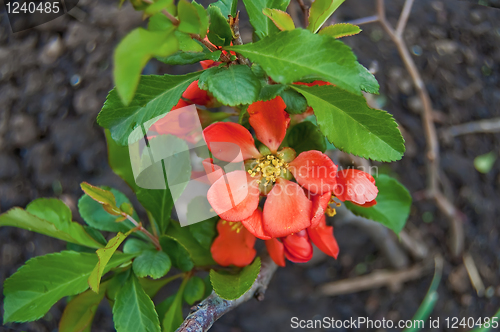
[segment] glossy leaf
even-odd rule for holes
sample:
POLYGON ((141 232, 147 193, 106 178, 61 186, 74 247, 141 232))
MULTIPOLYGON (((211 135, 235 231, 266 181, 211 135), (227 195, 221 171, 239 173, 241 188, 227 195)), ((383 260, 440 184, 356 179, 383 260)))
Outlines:
POLYGON ((186 0, 180 0, 178 4, 178 18, 180 22, 178 26, 178 30, 189 34, 199 34, 203 38, 204 38, 208 29, 209 19, 206 10, 200 5, 193 1, 191 3, 186 0))
POLYGON ((210 5, 208 8, 208 13, 210 16, 210 25, 208 35, 209 40, 213 44, 217 46, 226 46, 231 44, 232 38, 232 31, 226 17, 224 17, 222 13, 220 8, 216 6, 210 5))
POLYGON ((190 305, 192 305, 203 298, 205 291, 205 285, 204 280, 197 276, 192 276, 188 281, 185 288, 183 295, 185 301, 190 305))
MULTIPOLYGON (((161 279, 157 279, 155 280, 148 278, 141 278, 140 277, 139 282, 145 291, 151 298, 155 296, 159 291, 159 290, 172 281, 178 278, 179 278, 180 275, 175 275, 173 276, 161 279)), ((159 316, 161 321, 162 316, 159 316)))
MULTIPOLYGON (((126 232, 135 226, 130 221, 126 220, 120 222, 116 222, 117 216, 109 213, 103 209, 102 205, 94 200, 85 193, 78 201, 78 209, 81 216, 88 225, 103 231, 116 232, 126 232)), ((108 190, 113 194, 116 199, 116 205, 120 206, 124 203, 130 204, 130 202, 124 194, 115 189, 107 187, 102 187, 106 190, 108 190)), ((135 211, 132 215, 136 220, 137 216, 135 211)))
MULTIPOLYGON (((112 139, 111 134, 109 129, 106 129, 105 132, 108 154, 108 162, 113 172, 123 179, 132 189, 135 192, 138 188, 135 182, 131 165, 130 159, 129 148, 124 146, 119 145, 112 139)), ((117 201, 120 206, 120 202, 115 192, 114 194, 117 201)))
POLYGON ((307 27, 308 30, 316 33, 326 21, 334 12, 345 0, 315 0, 312 4, 309 13, 309 23, 307 27))
POLYGON ((99 187, 93 186, 86 182, 81 182, 81 188, 84 192, 94 200, 102 205, 108 212, 116 215, 120 215, 121 210, 117 207, 116 200, 113 194, 108 190, 103 189, 99 187))
MULTIPOLYGON (((188 227, 181 227, 179 223, 172 220, 166 234, 175 239, 187 249, 195 266, 205 266, 215 264, 209 250, 200 245, 192 235, 188 227)), ((167 251, 168 255, 170 253, 167 251)))
POLYGON ((360 33, 362 30, 357 26, 352 24, 346 23, 339 23, 337 24, 331 25, 319 31, 318 35, 326 35, 335 38, 339 38, 343 37, 350 36, 360 33))
POLYGON ((403 229, 409 216, 412 199, 410 194, 406 188, 398 181, 390 176, 381 174, 376 179, 376 185, 379 191, 376 199, 377 204, 368 208, 358 206, 349 202, 345 202, 347 208, 357 215, 379 222, 392 230, 397 234, 403 229))
POLYGON ((55 199, 48 199, 40 198, 30 203, 25 210, 18 208, 13 208, 6 212, 0 215, 0 227, 7 226, 16 227, 39 233, 72 243, 92 248, 101 248, 103 245, 86 232, 83 226, 78 223, 72 221, 71 211, 62 201, 55 199))
POLYGON ((154 279, 158 279, 166 275, 170 269, 172 264, 170 258, 165 252, 156 250, 146 250, 134 259, 133 264, 133 271, 138 277, 143 278, 149 276, 154 279))
POLYGON ((324 136, 320 131, 318 127, 311 122, 305 121, 296 125, 290 129, 287 135, 287 141, 289 146, 294 149, 297 155, 305 151, 314 150, 325 152, 327 147, 324 136))
POLYGON ((238 0, 220 0, 210 5, 212 5, 221 8, 221 12, 224 18, 228 18, 229 15, 233 16, 231 17, 236 17, 237 6, 238 0))
POLYGON ((307 99, 308 103, 313 109, 320 129, 336 147, 345 152, 379 161, 392 161, 401 159, 405 150, 403 138, 391 114, 384 111, 369 108, 364 97, 358 96, 333 86, 316 86, 310 87, 294 84, 293 88, 299 92, 307 99))
POLYGON ((330 37, 318 35, 302 29, 296 29, 291 31, 283 31, 253 43, 228 47, 224 48, 240 53, 254 62, 259 64, 275 82, 285 84, 301 81, 307 79, 311 80, 315 79, 327 81, 341 88, 360 95, 362 89, 375 94, 379 88, 374 89, 373 83, 374 78, 364 67, 360 66, 350 48, 341 42, 330 37))
POLYGON ((175 35, 179 43, 179 50, 185 52, 202 52, 204 48, 188 34, 179 31, 175 31, 175 35))
POLYGON ((165 316, 162 322, 163 332, 173 332, 182 324, 183 320, 182 308, 182 304, 183 294, 188 280, 186 277, 183 281, 171 304, 166 312, 165 316))
POLYGON ((142 240, 135 238, 128 238, 126 242, 124 243, 123 250, 124 253, 129 254, 139 253, 146 250, 150 250, 155 249, 155 246, 150 242, 146 242, 142 240))
POLYGON ((218 51, 212 52, 206 48, 201 52, 187 52, 179 51, 170 56, 166 57, 158 57, 157 59, 162 62, 171 65, 186 65, 196 63, 200 61, 207 60, 218 61, 223 51, 218 51))
MULTIPOLYGON (((73 252, 75 251, 65 251, 37 257, 31 259, 8 279, 4 283, 4 323, 13 322, 23 322, 36 320, 44 316, 47 312, 57 301, 66 296, 72 296, 83 292, 89 287, 87 280, 98 260, 96 254, 73 252)), ((113 268, 130 260, 133 255, 117 254, 111 258, 104 270, 106 272, 113 268)))
POLYGON ((307 104, 307 100, 299 93, 291 88, 286 88, 280 95, 286 105, 286 111, 290 114, 300 114, 304 113, 307 109, 308 105, 307 104))
MULTIPOLYGON (((174 0, 157 0, 157 1, 149 5, 144 11, 145 13, 149 15, 153 15, 159 13, 163 10, 167 10, 170 13, 175 15, 176 9, 176 7, 174 3, 174 0)), ((164 16, 166 15, 161 14, 164 16)))
POLYGON ((96 311, 100 303, 103 299, 106 293, 108 282, 104 282, 101 286, 98 294, 90 290, 85 291, 72 299, 66 306, 59 323, 59 332, 91 332, 92 321, 93 321, 96 311))
POLYGON ((109 241, 105 248, 98 249, 96 252, 97 253, 98 261, 88 279, 88 283, 90 287, 94 292, 99 293, 99 289, 101 278, 105 271, 108 263, 120 245, 125 239, 132 231, 131 229, 127 234, 119 233, 109 241))
POLYGON ((199 72, 176 76, 168 75, 151 75, 142 77, 135 96, 127 107, 121 101, 115 88, 110 92, 104 105, 102 110, 97 117, 97 121, 101 126, 110 130, 112 138, 120 145, 129 145, 129 136, 136 127, 155 117, 169 112, 178 102, 182 94, 186 89, 190 83, 197 79, 200 74, 199 72))
POLYGON ((291 30, 295 29, 295 26, 293 20, 290 15, 286 12, 281 10, 275 9, 266 8, 264 9, 263 10, 263 14, 273 21, 273 22, 279 29, 280 30, 284 31, 285 30, 291 30))
POLYGON ((175 28, 173 27, 168 30, 162 31, 149 31, 142 28, 138 28, 129 33, 119 44, 115 50, 114 59, 114 68, 113 73, 117 91, 124 105, 129 105, 132 100, 138 86, 142 69, 151 58, 157 56, 167 56, 174 53, 178 50, 178 42, 173 33, 175 28))
POLYGON ((283 93, 286 88, 286 85, 278 84, 271 84, 273 85, 267 84, 262 84, 262 86, 261 90, 259 94, 259 100, 266 101, 274 99, 274 98, 282 93, 283 93))
POLYGON ((141 286, 136 276, 130 272, 129 277, 117 294, 113 308, 113 319, 117 332, 160 332, 160 324, 158 316, 155 310, 154 303, 141 286))
POLYGON ((234 106, 250 104, 258 99, 261 86, 259 79, 255 76, 249 67, 245 65, 234 65, 227 68, 216 68, 216 70, 209 72, 202 77, 206 83, 206 87, 199 84, 202 89, 207 90, 219 101, 225 105, 234 106))
POLYGON ((140 188, 137 192, 137 197, 139 201, 153 216, 155 220, 158 225, 160 234, 164 234, 169 224, 171 212, 174 205, 173 199, 169 189, 148 189, 140 188))
POLYGON ((285 11, 289 4, 291 0, 243 0, 246 9, 249 16, 250 22, 254 29, 257 36, 261 39, 266 36, 270 35, 279 31, 279 29, 275 25, 269 18, 264 15, 263 10, 267 8, 272 9, 277 9, 285 11))
POLYGON ((194 266, 190 253, 186 247, 180 242, 176 239, 167 235, 160 236, 160 243, 163 250, 165 252, 168 254, 172 262, 173 266, 185 272, 190 271, 194 266))
POLYGON ((222 298, 228 300, 234 300, 240 297, 251 288, 259 273, 260 272, 261 262, 259 257, 257 257, 252 264, 245 267, 236 275, 230 274, 224 274, 211 270, 210 273, 210 278, 214 291, 222 298))

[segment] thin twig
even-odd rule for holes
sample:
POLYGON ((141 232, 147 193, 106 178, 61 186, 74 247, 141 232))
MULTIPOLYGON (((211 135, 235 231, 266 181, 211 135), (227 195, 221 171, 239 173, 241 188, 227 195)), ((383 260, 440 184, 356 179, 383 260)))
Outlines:
MULTIPOLYGON (((243 42, 240 34, 239 25, 239 16, 240 12, 238 11, 233 23, 232 28, 234 35, 233 41, 233 45, 243 45, 243 42)), ((238 62, 241 64, 250 65, 250 63, 248 59, 247 59, 242 55, 238 53, 237 54, 238 62)))
POLYGON ((450 138, 461 135, 477 133, 493 133, 500 132, 500 118, 494 118, 490 119, 471 122, 462 124, 449 127, 441 131, 441 135, 444 137, 450 138))
POLYGON ((199 304, 192 308, 192 312, 188 315, 176 332, 203 332, 208 331, 215 321, 221 317, 226 313, 252 298, 255 298, 260 301, 264 300, 264 295, 268 285, 273 275, 277 269, 277 266, 267 254, 261 256, 262 261, 261 270, 256 280, 248 292, 236 300, 226 300, 221 298, 214 292, 199 304))
POLYGON ((146 229, 142 226, 142 223, 138 222, 131 216, 125 213, 121 214, 125 217, 135 225, 137 229, 138 230, 144 233, 151 241, 154 244, 158 251, 161 251, 162 249, 158 239, 154 236, 146 229))
POLYGON ((414 0, 409 0, 405 2, 405 3, 398 22, 396 30, 396 35, 400 37, 401 37, 404 30, 409 17, 410 12, 414 2, 414 0))
POLYGON ((472 284, 476 291, 478 296, 481 297, 484 295, 485 287, 481 277, 479 273, 473 258, 472 257, 469 253, 465 253, 463 256, 463 261, 468 274, 472 284))
POLYGON ((297 0, 298 3, 303 13, 304 17, 304 27, 307 27, 309 23, 309 8, 304 4, 303 0, 297 0))
POLYGON ((361 25, 370 23, 374 23, 379 21, 379 19, 378 15, 372 15, 374 16, 370 16, 349 21, 347 23, 355 25, 361 25))

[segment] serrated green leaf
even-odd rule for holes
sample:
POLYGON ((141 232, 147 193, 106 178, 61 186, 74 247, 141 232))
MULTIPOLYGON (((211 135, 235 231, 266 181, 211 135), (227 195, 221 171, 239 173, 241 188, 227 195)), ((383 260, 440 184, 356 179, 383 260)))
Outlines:
POLYGON ((182 306, 183 293, 185 289, 188 280, 186 277, 182 282, 182 283, 171 304, 166 312, 165 316, 162 322, 162 332, 173 332, 181 325, 183 321, 182 306))
POLYGON ((236 17, 237 6, 238 0, 220 0, 210 5, 212 5, 221 8, 221 12, 224 18, 228 18, 229 15, 233 16, 231 17, 236 17))
MULTIPOLYGON (((120 222, 116 222, 117 217, 105 211, 101 205, 85 193, 78 201, 78 209, 81 216, 88 225, 103 231, 116 232, 126 232, 135 226, 130 221, 126 220, 120 222)), ((126 196, 118 190, 104 186, 103 188, 110 191, 116 199, 116 203, 121 206, 124 202, 130 204, 130 202, 126 196)), ((136 219, 138 218, 135 212, 131 215, 136 219)))
POLYGON ((372 109, 368 107, 364 98, 348 92, 334 86, 316 86, 310 87, 299 85, 291 86, 303 95, 313 109, 320 129, 336 147, 345 152, 379 161, 392 161, 401 159, 405 151, 404 140, 391 114, 381 110, 372 109))
POLYGON ((250 22, 254 29, 257 36, 262 39, 266 36, 270 35, 279 31, 275 24, 267 17, 262 13, 265 8, 273 9, 277 9, 285 11, 289 4, 291 0, 243 0, 244 4, 249 16, 250 22))
POLYGON ((92 321, 99 305, 106 293, 106 289, 109 282, 103 282, 100 291, 98 294, 90 290, 85 291, 72 299, 66 306, 59 323, 59 332, 91 332, 92 321))
MULTIPOLYGON (((4 323, 33 321, 42 317, 61 298, 78 294, 89 288, 87 280, 98 260, 96 254, 84 253, 79 253, 71 251, 62 252, 36 257, 29 260, 15 273, 4 282, 4 323)), ((113 268, 130 260, 134 255, 117 254, 111 258, 103 272, 106 272, 113 268)))
POLYGON ((346 23, 339 23, 337 24, 331 25, 320 30, 318 34, 321 35, 326 35, 335 38, 339 38, 343 37, 350 36, 360 33, 362 30, 357 26, 352 24, 346 23))
POLYGON ((150 242, 146 242, 142 240, 134 238, 129 238, 124 244, 123 248, 123 252, 127 254, 133 254, 142 252, 142 251, 155 249, 154 245, 150 242))
MULTIPOLYGON (((215 264, 209 249, 203 247, 198 243, 189 230, 189 227, 181 227, 178 222, 172 220, 166 234, 173 238, 185 247, 188 251, 195 266, 205 266, 215 264)), ((165 252, 171 256, 169 251, 165 252)))
MULTIPOLYGON (((322 80, 327 81, 345 90, 361 95, 361 90, 372 86, 374 78, 364 67, 360 66, 350 48, 340 41, 327 36, 318 35, 302 29, 296 29, 291 31, 282 31, 254 43, 225 47, 226 50, 231 50, 241 54, 248 58, 253 62, 258 63, 275 82, 285 84, 307 80, 322 80)), ((369 92, 374 91, 371 87, 369 92)))
POLYGON ((174 205, 173 199, 169 189, 148 189, 140 188, 137 192, 137 197, 139 201, 153 216, 155 220, 158 225, 160 234, 164 234, 169 224, 171 212, 174 205))
POLYGON ((327 147, 326 146, 325 137, 320 131, 318 127, 309 121, 304 122, 300 123, 291 128, 287 134, 287 139, 288 145, 296 151, 297 155, 305 151, 314 150, 325 152, 327 147))
POLYGON ((93 186, 86 182, 82 182, 80 186, 83 191, 90 197, 95 201, 99 203, 110 213, 116 215, 120 215, 120 210, 117 206, 115 198, 113 194, 108 190, 103 189, 99 187, 93 186))
POLYGON ((186 247, 176 239, 167 235, 160 236, 160 244, 164 252, 168 254, 172 262, 173 266, 185 272, 192 270, 194 266, 190 253, 186 247))
POLYGON ((253 263, 245 267, 237 275, 229 274, 223 274, 211 269, 210 274, 210 278, 214 291, 222 298, 228 300, 234 300, 240 297, 251 288, 260 271, 261 261, 257 256, 253 263))
POLYGON ((309 23, 307 27, 308 30, 316 33, 326 21, 334 12, 345 0, 315 0, 312 4, 309 13, 309 23))
POLYGON ((286 111, 290 114, 300 114, 304 113, 307 109, 308 105, 307 106, 307 101, 300 93, 290 88, 286 88, 280 95, 286 105, 286 111))
POLYGON ((105 248, 98 249, 96 252, 97 253, 98 261, 88 279, 88 283, 90 287, 94 292, 99 293, 99 289, 101 278, 105 271, 108 263, 120 245, 125 239, 133 230, 131 230, 125 234, 119 233, 109 241, 105 248))
POLYGON ((158 316, 155 310, 154 303, 142 288, 136 276, 132 273, 130 273, 129 277, 122 288, 118 292, 113 308, 113 319, 117 332, 161 332, 160 325, 158 316))
POLYGON ((170 75, 161 75, 142 76, 135 96, 127 107, 121 101, 115 88, 110 92, 102 109, 97 118, 99 125, 110 130, 112 138, 119 144, 124 146, 129 144, 129 136, 136 127, 141 125, 157 116, 167 113, 177 104, 182 94, 191 83, 198 78, 201 72, 196 72, 185 75, 174 76, 170 75))
POLYGON ((234 106, 250 104, 258 99, 261 86, 259 79, 255 76, 249 67, 245 65, 233 65, 228 68, 220 68, 211 75, 207 74, 205 81, 207 86, 202 86, 200 83, 200 88, 207 90, 220 102, 229 106, 234 106))
POLYGON ((203 39, 207 32, 209 19, 204 7, 198 4, 194 1, 190 3, 186 0, 180 0, 178 4, 178 18, 180 22, 178 26, 178 30, 189 34, 199 34, 203 39))
POLYGON ((205 291, 205 285, 204 280, 197 276, 193 276, 193 277, 189 279, 186 285, 185 289, 183 293, 184 300, 190 305, 192 305, 203 298, 205 291))
POLYGON ((295 26, 293 20, 290 15, 286 12, 281 10, 275 9, 266 8, 264 9, 263 10, 263 14, 273 21, 273 22, 279 29, 280 30, 284 31, 285 30, 291 30, 295 29, 295 26))
POLYGON ((274 98, 282 93, 287 87, 286 85, 278 84, 271 84, 273 85, 267 84, 262 84, 262 87, 259 96, 258 100, 266 101, 274 99, 274 98))
POLYGON ((218 61, 223 51, 218 51, 212 52, 206 48, 201 52, 187 52, 179 51, 170 56, 166 57, 162 57, 156 58, 160 61, 166 64, 173 65, 184 65, 193 64, 205 60, 209 60, 218 61))
MULTIPOLYGON (((130 160, 129 148, 124 146, 118 145, 112 138, 109 129, 105 129, 105 133, 108 153, 108 162, 113 172, 123 179, 132 189, 135 192, 138 188, 135 181, 130 160)), ((115 193, 113 194, 117 197, 115 193)), ((117 198, 118 202, 120 200, 117 198)))
POLYGON ((170 269, 172 264, 170 258, 165 252, 156 250, 146 250, 134 259, 133 264, 133 270, 136 275, 141 278, 148 276, 154 279, 158 279, 166 275, 170 269))
POLYGON ((174 2, 174 0, 157 0, 157 1, 149 5, 144 11, 146 14, 150 15, 154 15, 161 12, 161 11, 165 9, 166 10, 170 13, 174 15, 175 15, 176 9, 174 2))
POLYGON ((409 216, 412 199, 410 194, 406 188, 398 181, 390 176, 382 174, 375 178, 377 187, 379 191, 376 199, 377 204, 368 208, 361 207, 349 202, 345 202, 347 208, 357 215, 379 222, 392 230, 397 234, 403 229, 409 216))
POLYGON ((124 105, 129 105, 133 98, 139 83, 141 71, 149 60, 153 57, 158 56, 167 56, 174 53, 178 50, 178 43, 174 33, 175 27, 169 29, 160 31, 150 31, 139 28, 132 31, 120 42, 115 51, 114 58, 114 68, 113 73, 116 89, 124 105))
POLYGON ((209 31, 207 35, 209 40, 213 44, 217 46, 226 46, 231 44, 233 34, 230 26, 227 20, 223 15, 220 8, 211 4, 208 8, 208 13, 210 17, 210 24, 209 31))
POLYGON ((26 210, 19 208, 13 208, 0 215, 0 227, 7 226, 16 227, 39 233, 72 243, 92 248, 100 248, 104 246, 86 232, 82 225, 72 221, 71 212, 69 208, 61 201, 56 199, 46 199, 42 198, 34 201, 28 205, 26 210))

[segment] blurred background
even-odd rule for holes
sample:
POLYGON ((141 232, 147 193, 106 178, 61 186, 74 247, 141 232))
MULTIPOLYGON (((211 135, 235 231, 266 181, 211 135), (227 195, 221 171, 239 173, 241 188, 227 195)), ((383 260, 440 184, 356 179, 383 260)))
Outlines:
MULTIPOLYGON (((288 264, 286 268, 279 269, 270 284, 264 302, 249 301, 217 321, 212 331, 290 331, 290 319, 295 316, 304 319, 367 317, 374 319, 411 319, 425 296, 433 275, 433 256, 444 257, 443 277, 438 290, 439 299, 431 317, 483 318, 492 316, 500 306, 500 160, 500 132, 500 10, 458 0, 419 0, 414 4, 404 37, 432 99, 441 148, 442 182, 446 193, 465 216, 465 260, 451 257, 447 245, 449 224, 433 202, 422 199, 420 193, 426 187, 425 139, 420 116, 422 105, 394 45, 378 23, 362 25, 362 34, 342 39, 353 48, 362 64, 375 71, 380 84, 380 95, 371 98, 371 103, 390 112, 400 124, 407 143, 407 153, 401 161, 388 164, 378 164, 380 171, 394 176, 408 188, 414 198, 411 214, 401 242, 391 233, 374 230, 362 222, 338 217, 332 219, 341 252, 338 261, 315 253, 315 259, 307 264, 288 264), (348 294, 327 297, 322 287, 326 284, 368 275, 382 269, 390 271, 389 287, 372 285, 353 290, 348 294), (497 132, 455 135, 454 126, 484 119, 497 126, 497 132), (469 276, 473 265, 478 271, 483 287, 472 285, 469 276), (401 278, 401 273, 417 270, 413 278, 401 278)), ((115 0, 81 0, 71 13, 32 29, 13 34, 3 7, 0 13, 0 212, 15 206, 23 207, 37 197, 58 197, 71 207, 75 220, 82 221, 75 207, 82 193, 78 184, 83 181, 118 188, 132 198, 131 191, 108 167, 104 132, 94 121, 112 86, 112 56, 114 47, 128 31, 145 23, 128 3, 119 9, 115 0)), ((31 257, 59 251, 65 247, 61 241, 19 229, 2 227, 0 231, 0 284, 31 257)), ((329 22, 344 22, 375 14, 374 0, 347 0, 329 22)), ((9 331, 55 331, 65 303, 63 299, 40 321, 0 328, 9 331)), ((113 331, 111 310, 106 303, 98 308, 92 331, 113 331)), ((199 69, 198 65, 173 68, 153 60, 145 69, 146 74, 177 74, 199 69)), ((390 23, 396 23, 404 1, 386 0, 387 14, 390 23)), ((251 41, 251 31, 245 14, 242 25, 243 40, 251 41)), ((294 0, 292 10, 299 10, 294 0)), ((491 0, 490 5, 498 5, 498 1, 491 0)))

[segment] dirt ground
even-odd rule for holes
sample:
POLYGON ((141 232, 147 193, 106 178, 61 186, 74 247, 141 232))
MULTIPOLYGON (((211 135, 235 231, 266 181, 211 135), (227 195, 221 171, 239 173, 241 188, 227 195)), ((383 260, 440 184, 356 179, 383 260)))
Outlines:
MULTIPOLYGON (((14 206, 23 206, 37 197, 60 197, 71 207, 76 220, 81 220, 75 208, 81 193, 79 183, 85 180, 96 185, 107 185, 131 193, 121 180, 111 172, 107 164, 104 134, 94 120, 112 86, 112 50, 124 34, 142 23, 139 15, 128 6, 118 11, 115 1, 80 0, 75 17, 67 15, 28 31, 12 34, 5 13, 0 13, 0 211, 4 212, 14 206)), ((500 161, 486 174, 479 173, 473 166, 473 158, 491 151, 500 152, 500 133, 457 136, 450 140, 441 139, 442 181, 446 192, 465 216, 466 252, 472 256, 486 287, 486 295, 479 297, 472 286, 461 259, 452 259, 447 248, 448 222, 431 201, 415 200, 406 230, 423 241, 432 255, 441 254, 445 260, 442 281, 439 288, 439 299, 431 317, 483 318, 493 315, 500 306, 500 229, 498 219, 500 215, 500 161)), ((421 72, 434 106, 438 130, 466 122, 500 117, 500 10, 455 0, 420 0, 415 3, 404 37, 421 72)), ((398 289, 381 288, 333 297, 322 296, 317 290, 324 283, 368 274, 377 269, 391 269, 391 263, 365 231, 353 225, 332 219, 341 250, 338 260, 320 258, 308 264, 289 264, 277 272, 270 284, 264 302, 250 301, 225 316, 215 324, 213 331, 290 331, 291 317, 302 319, 368 317, 372 319, 410 319, 419 307, 432 279, 432 271, 398 289)), ((421 106, 395 47, 378 24, 368 24, 360 35, 345 39, 365 66, 376 69, 382 92, 374 99, 378 106, 391 112, 404 129, 408 152, 401 161, 379 166, 399 179, 415 197, 426 186, 425 139, 419 114, 421 106)), ((64 246, 62 242, 22 230, 3 227, 0 231, 0 284, 29 258, 61 250, 64 246)), ((347 0, 333 17, 337 23, 375 14, 373 1, 347 0)), ((15 331, 55 331, 64 306, 63 299, 40 321, 2 328, 15 331)), ((97 312, 92 331, 114 331, 109 306, 102 305, 97 312)), ((194 67, 173 68, 152 61, 145 69, 146 73, 179 73, 194 67)), ((389 20, 394 24, 404 1, 386 0, 389 20)), ((447 329, 443 325, 431 331, 463 331, 447 329)), ((410 259, 411 265, 419 261, 410 259)))

